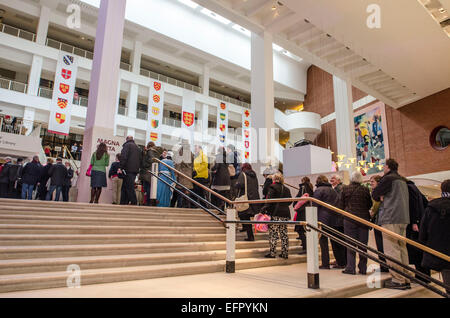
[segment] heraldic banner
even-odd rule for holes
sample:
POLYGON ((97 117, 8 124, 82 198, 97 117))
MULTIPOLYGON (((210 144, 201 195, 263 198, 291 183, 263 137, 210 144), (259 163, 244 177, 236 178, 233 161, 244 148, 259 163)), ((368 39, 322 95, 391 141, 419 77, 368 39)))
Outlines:
POLYGON ((61 51, 58 58, 53 93, 53 97, 50 109, 50 115, 48 127, 48 132, 63 135, 69 135, 71 117, 71 112, 74 96, 78 63, 77 56, 67 53, 61 51))
POLYGON ((243 156, 243 161, 247 163, 250 163, 251 142, 251 113, 249 109, 246 109, 243 114, 242 117, 242 131, 243 135, 242 137, 244 153, 243 156))
POLYGON ((183 90, 182 111, 182 127, 181 125, 182 130, 183 138, 188 139, 192 147, 194 142, 195 122, 195 104, 196 106, 195 97, 195 92, 191 91, 183 90), (187 129, 189 136, 184 135, 187 129))
POLYGON ((218 143, 219 147, 222 146, 226 146, 228 129, 228 106, 224 102, 220 102, 218 107, 217 110, 218 111, 217 116, 217 125, 218 143))
POLYGON ((161 128, 163 116, 164 104, 164 86, 161 82, 155 81, 151 81, 150 94, 149 93, 148 113, 149 131, 148 129, 147 143, 152 140, 157 146, 161 146, 162 141, 162 137, 161 128))

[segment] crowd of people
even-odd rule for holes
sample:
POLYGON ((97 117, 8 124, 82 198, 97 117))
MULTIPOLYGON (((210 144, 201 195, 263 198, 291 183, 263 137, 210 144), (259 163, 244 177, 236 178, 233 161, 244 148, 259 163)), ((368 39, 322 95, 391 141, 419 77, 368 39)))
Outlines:
POLYGON ((61 194, 64 202, 69 202, 69 192, 72 185, 72 179, 74 176, 74 171, 68 161, 64 165, 61 158, 58 158, 55 163, 49 158, 45 166, 41 164, 38 156, 34 156, 31 161, 24 164, 24 158, 18 158, 14 164, 11 157, 4 158, 5 162, 0 168, 0 198, 22 199, 27 200, 37 199, 49 201, 53 199, 59 202, 61 194))
MULTIPOLYGON (((101 143, 92 155, 88 174, 91 178, 91 203, 98 203, 103 188, 107 187, 107 177, 113 185, 113 204, 128 205, 138 205, 135 187, 137 182, 142 184, 144 195, 143 204, 162 207, 197 208, 196 201, 205 207, 205 198, 213 208, 225 209, 227 203, 219 197, 210 194, 204 189, 209 188, 224 197, 233 201, 243 197, 247 200, 260 200, 260 188, 257 174, 249 163, 241 163, 239 155, 233 145, 219 148, 212 163, 200 145, 196 145, 192 153, 189 142, 183 141, 172 152, 157 146, 150 141, 142 152, 130 135, 107 173, 110 160, 106 144, 101 143), (159 158, 156 199, 151 199, 152 185, 152 166, 155 160, 159 158), (182 173, 175 174, 173 168, 182 173)), ((317 176, 315 188, 308 177, 302 178, 297 197, 309 196, 346 211, 362 219, 376 224, 387 230, 421 243, 445 254, 450 255, 450 179, 441 184, 442 198, 428 201, 413 182, 399 175, 397 161, 390 159, 385 163, 383 176, 374 175, 370 179, 370 187, 363 184, 363 175, 357 171, 351 173, 350 184, 344 185, 337 174, 329 179, 324 175, 317 176)), ((68 162, 64 165, 59 157, 54 165, 51 158, 44 167, 36 156, 25 166, 20 158, 14 165, 10 157, 5 158, 5 164, 0 167, 0 197, 31 199, 36 189, 36 199, 51 201, 56 190, 54 200, 59 201, 61 192, 64 201, 68 201, 68 194, 74 173, 68 162)), ((413 264, 418 271, 429 276, 432 270, 440 271, 447 285, 450 280, 450 263, 422 251, 378 230, 373 230, 378 251, 406 265, 413 264)), ((330 239, 325 235, 321 235, 319 241, 321 253, 321 269, 342 269, 342 274, 357 275, 356 268, 361 275, 367 275, 367 258, 361 254, 356 265, 356 252, 330 239), (330 262, 329 242, 335 259, 334 263, 330 262)), ((322 229, 329 233, 340 232, 367 246, 372 228, 341 215, 319 204, 313 203, 317 208, 319 222, 327 226, 322 229)), ((282 203, 248 204, 237 211, 240 220, 251 220, 256 214, 267 214, 272 221, 288 221, 292 219, 290 209, 291 201, 282 203)), ((291 191, 285 183, 281 172, 268 167, 263 174, 265 180, 262 191, 263 199, 291 198, 291 191)), ((289 241, 287 225, 280 223, 268 225, 270 251, 265 258, 276 258, 277 241, 281 239, 281 258, 287 259, 289 254, 289 241)), ((385 287, 404 290, 410 288, 410 280, 392 269, 411 275, 409 271, 388 260, 379 258, 388 265, 379 267, 382 272, 389 272, 392 279, 386 282, 385 287)), ((304 226, 296 226, 295 230, 302 245, 301 255, 308 251, 304 226)), ((305 205, 293 203, 298 221, 305 221, 305 205)), ((240 230, 247 233, 246 241, 255 241, 253 225, 244 224, 240 230)), ((367 249, 358 247, 362 253, 367 249)))

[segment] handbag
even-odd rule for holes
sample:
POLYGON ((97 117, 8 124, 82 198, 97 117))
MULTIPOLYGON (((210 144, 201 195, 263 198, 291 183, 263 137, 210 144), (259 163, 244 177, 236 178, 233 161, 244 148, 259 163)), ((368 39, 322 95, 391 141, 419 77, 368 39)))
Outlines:
MULTIPOLYGON (((295 211, 299 210, 306 202, 307 204, 307 201, 305 200, 301 201, 298 201, 294 208, 295 211)), ((305 198, 310 196, 308 195, 310 194, 306 193, 302 195, 301 198, 305 198)))
MULTIPOLYGON (((256 215, 255 214, 254 221, 270 221, 271 219, 271 217, 265 214, 260 213, 256 215)), ((268 230, 268 224, 255 224, 255 232, 267 232, 268 230)))
MULTIPOLYGON (((247 190, 247 178, 245 173, 243 173, 244 178, 244 182, 245 186, 244 185, 245 190, 244 195, 241 196, 235 199, 237 200, 234 201, 248 201, 247 190)), ((240 204, 235 204, 235 207, 236 211, 241 212, 246 210, 249 209, 250 205, 247 203, 242 203, 240 204)))
POLYGON ((92 177, 91 176, 92 172, 92 168, 93 166, 94 165, 90 164, 86 172, 86 176, 92 177))

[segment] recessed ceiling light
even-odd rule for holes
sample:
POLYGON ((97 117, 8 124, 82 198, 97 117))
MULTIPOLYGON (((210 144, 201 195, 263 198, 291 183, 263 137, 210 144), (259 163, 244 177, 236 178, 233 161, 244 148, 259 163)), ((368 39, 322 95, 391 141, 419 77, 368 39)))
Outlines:
POLYGON ((204 14, 207 15, 216 20, 226 25, 228 25, 231 21, 209 10, 205 8, 204 8, 200 11, 204 14))
POLYGON ((197 8, 199 5, 196 3, 190 0, 177 0, 180 2, 192 8, 193 9, 197 8))

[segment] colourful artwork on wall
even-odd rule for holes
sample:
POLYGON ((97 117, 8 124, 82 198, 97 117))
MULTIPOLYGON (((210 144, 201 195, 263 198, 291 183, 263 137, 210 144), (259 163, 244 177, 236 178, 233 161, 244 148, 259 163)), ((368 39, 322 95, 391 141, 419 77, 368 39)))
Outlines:
POLYGON ((387 158, 389 158, 389 152, 388 137, 385 110, 385 104, 381 102, 378 102, 360 111, 354 113, 354 118, 356 149, 357 159, 356 161, 364 175, 367 175, 380 173, 381 166, 385 164, 387 158))

